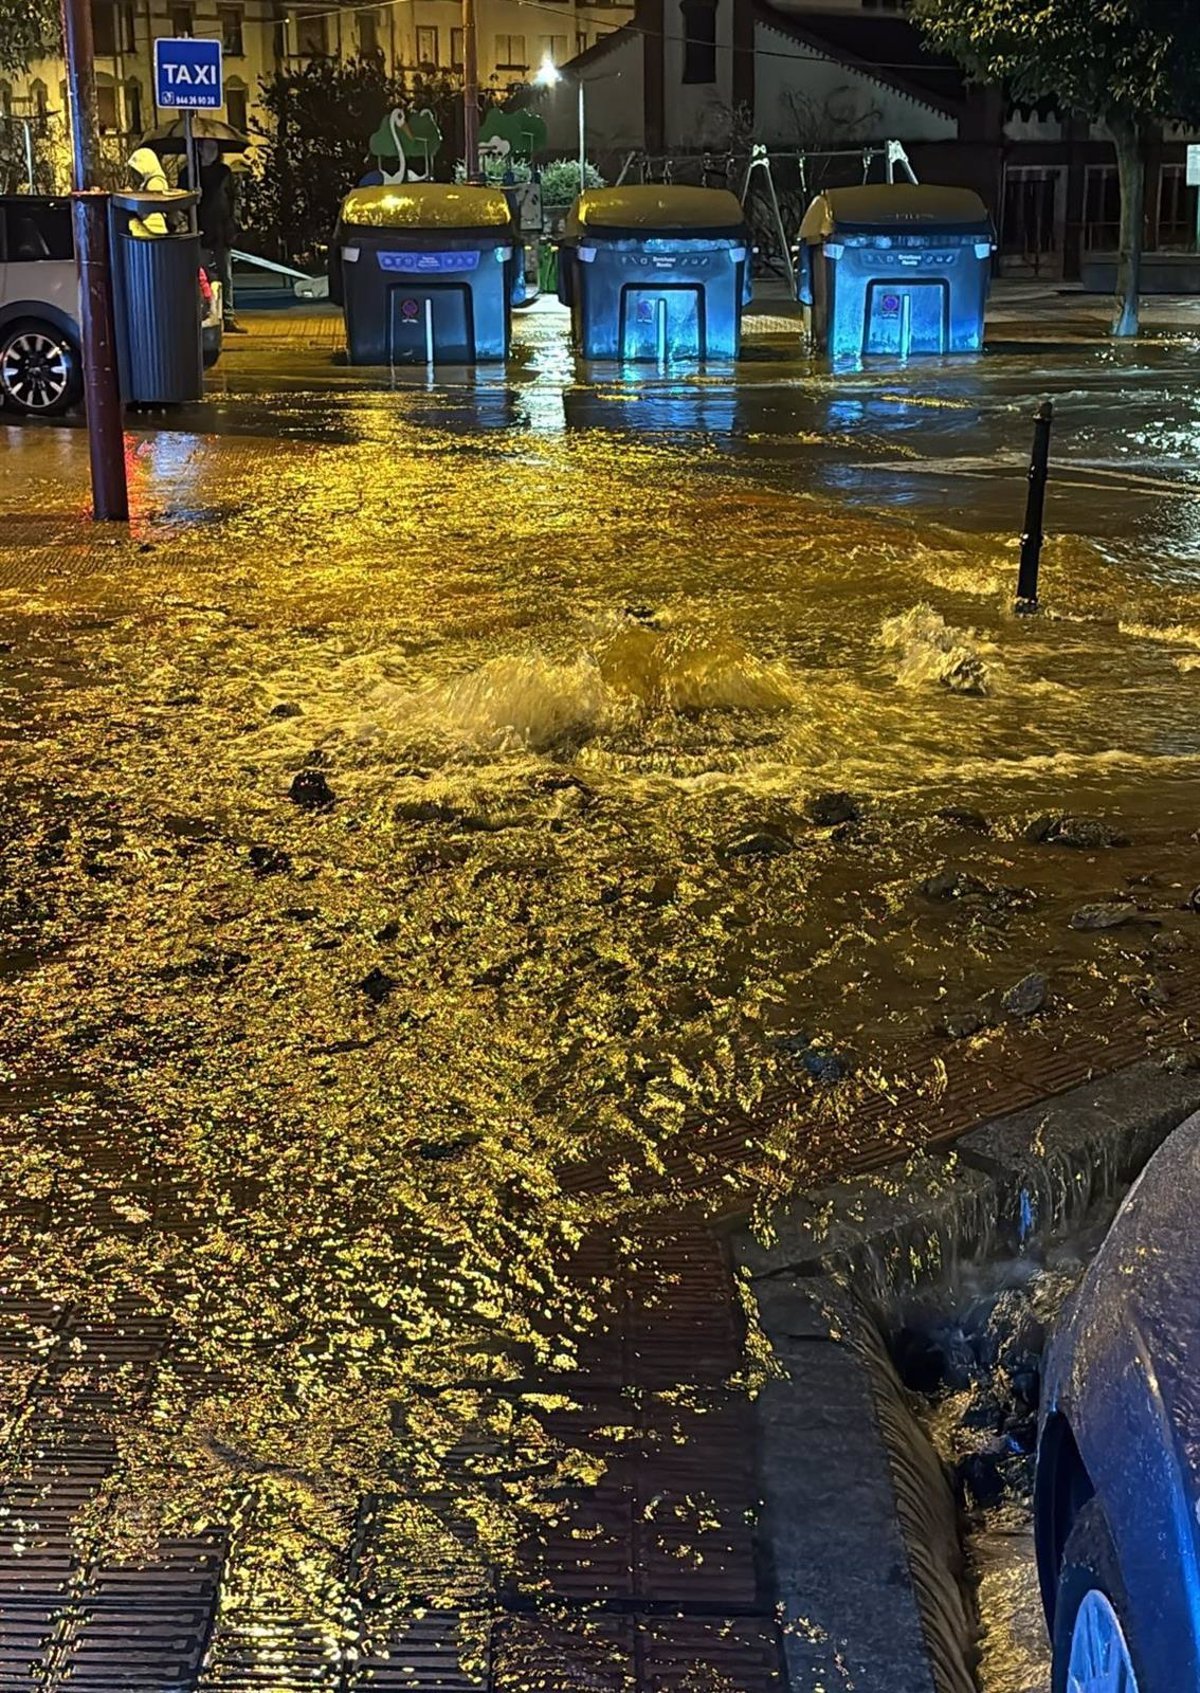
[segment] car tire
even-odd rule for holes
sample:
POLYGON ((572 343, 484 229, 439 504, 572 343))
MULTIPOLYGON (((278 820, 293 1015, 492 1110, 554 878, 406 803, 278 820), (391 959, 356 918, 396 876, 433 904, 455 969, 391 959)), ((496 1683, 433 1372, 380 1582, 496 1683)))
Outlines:
POLYGON ((78 350, 71 338, 56 326, 42 320, 28 319, 5 327, 0 333, 0 402, 27 415, 50 417, 65 412, 78 402, 82 392, 81 362, 78 350))
POLYGON ((1099 1500, 1092 1498, 1082 1507, 1072 1527, 1064 1551, 1054 1615, 1052 1693, 1145 1693, 1147 1684, 1139 1669, 1138 1645, 1134 1637, 1128 1601, 1113 1540, 1099 1500))

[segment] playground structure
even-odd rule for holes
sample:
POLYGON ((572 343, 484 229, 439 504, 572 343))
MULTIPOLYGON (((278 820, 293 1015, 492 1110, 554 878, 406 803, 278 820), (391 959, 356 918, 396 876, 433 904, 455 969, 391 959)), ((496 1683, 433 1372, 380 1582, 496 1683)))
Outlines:
POLYGON ((794 255, 800 223, 809 205, 838 161, 855 161, 861 169, 861 184, 868 184, 877 161, 882 164, 884 182, 895 183, 898 173, 915 185, 918 179, 901 142, 891 140, 858 148, 771 151, 763 144, 753 144, 749 150, 667 155, 630 151, 622 164, 615 187, 630 182, 687 185, 727 189, 737 194, 753 237, 759 271, 781 275, 794 295, 797 281, 794 255))

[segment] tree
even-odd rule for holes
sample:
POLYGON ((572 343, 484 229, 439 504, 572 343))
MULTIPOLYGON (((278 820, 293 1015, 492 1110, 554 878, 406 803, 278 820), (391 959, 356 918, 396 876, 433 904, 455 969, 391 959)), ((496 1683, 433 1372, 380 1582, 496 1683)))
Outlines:
MULTIPOLYGON (((258 132, 265 140, 260 166, 243 194, 243 222, 260 241, 295 261, 310 262, 329 241, 343 197, 368 168, 372 139, 389 111, 397 107, 431 110, 444 134, 453 134, 461 104, 461 84, 446 72, 389 76, 380 61, 373 57, 348 60, 316 59, 297 71, 280 71, 260 82, 261 99, 268 121, 258 132)), ((446 146, 440 164, 454 156, 446 146)))
POLYGON ((1121 196, 1121 211, 1114 334, 1127 337, 1138 333, 1140 276, 1143 240, 1146 146, 1151 131, 1162 124, 1200 120, 1200 32, 1196 28, 1192 0, 955 0, 915 0, 914 14, 930 44, 955 56, 974 80, 1004 84, 1015 97, 1033 101, 1053 95, 1063 110, 1105 125, 1115 145, 1121 196))
POLYGON ((56 0, 0 0, 0 71, 22 72, 36 59, 52 54, 57 50, 60 40, 59 8, 56 0))

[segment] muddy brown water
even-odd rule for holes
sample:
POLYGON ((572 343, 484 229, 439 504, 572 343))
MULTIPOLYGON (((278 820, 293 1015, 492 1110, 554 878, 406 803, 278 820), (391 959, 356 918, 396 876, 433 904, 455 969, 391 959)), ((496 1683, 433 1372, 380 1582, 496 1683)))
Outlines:
MULTIPOLYGON (((227 1453, 285 1454, 299 1553, 284 1585, 311 1595, 323 1534, 364 1477, 391 1467, 434 1498, 469 1429, 537 1446, 538 1402, 497 1410, 494 1381, 565 1366, 592 1313, 555 1280, 557 1257, 599 1217, 624 1227, 669 1163, 672 1200, 689 1199, 688 1123, 753 1107, 767 1088, 817 1089, 802 1055, 836 1056, 848 1087, 899 1073, 940 1018, 981 1001, 1009 1039, 997 998, 1033 970, 1046 974, 1051 1032, 1115 1005, 1148 1022, 1195 951, 1200 720, 1200 461, 1193 345, 1001 349, 976 362, 830 375, 768 336, 735 374, 577 370, 554 318, 528 321, 511 375, 389 386, 307 353, 231 356, 208 401, 185 419, 134 421, 126 440, 135 515, 127 535, 86 525, 86 444, 79 428, 4 427, 0 552, 4 789, 0 1031, 12 1098, 34 1103, 6 1115, 8 1203, 30 1220, 7 1259, 10 1285, 60 1300, 146 1294, 186 1320, 199 1371, 251 1384, 242 1396, 216 1389, 190 1424, 169 1381, 192 1483, 164 1508, 163 1445, 134 1440, 128 1459, 150 1521, 196 1521, 244 1475, 227 1453), (1059 404, 1042 616, 1011 612, 1029 420, 1044 393, 1059 404), (1038 814, 1101 817, 1126 845, 1072 847, 1028 835, 1038 814), (430 1388, 400 1444, 363 1406, 430 1388), (305 812, 287 793, 306 764, 325 773, 337 803, 305 812), (1103 931, 1068 926, 1081 905, 1127 903, 1131 921, 1103 931), (560 1185, 561 1171, 592 1162, 612 1173, 604 1200, 560 1185), (852 795, 856 816, 829 824, 811 802, 832 790, 852 795), (70 1073, 84 1092, 37 1091, 39 1073, 70 1073), (785 850, 730 851, 755 829, 785 850), (310 1494, 293 1477, 314 1467, 327 1481, 310 1494), (112 1225, 88 1229, 97 1194, 112 1225), (309 1418, 281 1436, 283 1406, 309 1418)), ((837 1138, 806 1148, 802 1117, 750 1160, 777 1185, 836 1170, 837 1138)), ((487 1560, 511 1554, 515 1506, 464 1484, 487 1560)), ((446 1519, 432 1503, 421 1531, 440 1546, 446 1519)))

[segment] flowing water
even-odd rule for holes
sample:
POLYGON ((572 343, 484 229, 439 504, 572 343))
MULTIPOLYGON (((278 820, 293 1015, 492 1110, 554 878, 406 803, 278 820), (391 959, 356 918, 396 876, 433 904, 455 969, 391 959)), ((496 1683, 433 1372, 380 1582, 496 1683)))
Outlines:
POLYGON ((595 1310, 554 1268, 585 1231, 651 1207, 820 1179, 857 1151, 852 1131, 809 1139, 804 1111, 756 1132, 733 1176, 689 1126, 748 1112, 782 1088, 818 1109, 899 1072, 948 1015, 974 1017, 968 1037, 1003 1052, 1013 1018, 1002 996, 1032 971, 1047 976, 1043 1025, 1055 1035, 1104 1006, 1149 1023, 1196 943, 1196 778, 1200 747, 1200 413, 1192 345, 1008 349, 974 362, 831 377, 764 337, 735 375, 576 371, 555 318, 528 320, 512 375, 376 386, 312 353, 232 357, 187 427, 149 420, 126 438, 136 515, 128 536, 88 529, 84 440, 77 428, 2 430, 3 955, 0 962, 8 1205, 27 1222, 9 1257, 9 1289, 51 1301, 146 1297, 187 1332, 183 1362, 162 1388, 171 1458, 149 1419, 125 1446, 142 1537, 242 1499, 249 1451, 277 1490, 242 1522, 249 1568, 336 1613, 324 1545, 348 1498, 401 1474, 435 1564, 460 1504, 487 1561, 509 1557, 520 1508, 487 1471, 486 1454, 544 1441, 530 1370, 565 1369, 595 1310), (1031 411, 1044 392, 1059 402, 1041 616, 1011 611, 1031 411), (1069 926, 1090 904, 1127 907, 1118 921, 1069 926), (399 1434, 378 1408, 399 1394, 409 1408, 399 1434), (288 797, 301 771, 320 801, 307 807, 288 797), (268 1549, 285 1520, 294 1563, 268 1549))
POLYGON ((1116 1209, 1112 1196, 1046 1236, 1033 1240, 1019 1256, 998 1255, 959 1262, 950 1281, 909 1302, 896 1317, 892 1340, 900 1372, 912 1388, 925 1431, 948 1474, 959 1509, 967 1588, 975 1620, 974 1638, 961 1641, 963 1660, 970 1664, 980 1693, 1044 1693, 1050 1682, 1050 1653, 1037 1576, 1033 1524, 1034 1447, 1045 1346, 1064 1304, 1102 1242, 1116 1209))

